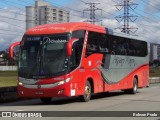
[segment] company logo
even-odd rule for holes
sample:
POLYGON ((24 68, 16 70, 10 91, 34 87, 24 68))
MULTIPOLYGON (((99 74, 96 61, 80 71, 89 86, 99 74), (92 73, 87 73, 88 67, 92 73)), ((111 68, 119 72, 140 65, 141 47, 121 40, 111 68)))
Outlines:
POLYGON ((63 43, 68 42, 66 40, 62 39, 51 39, 48 37, 44 37, 45 44, 46 43, 52 43, 50 44, 55 43, 63 43))
POLYGON ((37 88, 40 89, 41 87, 41 85, 38 85, 37 88))

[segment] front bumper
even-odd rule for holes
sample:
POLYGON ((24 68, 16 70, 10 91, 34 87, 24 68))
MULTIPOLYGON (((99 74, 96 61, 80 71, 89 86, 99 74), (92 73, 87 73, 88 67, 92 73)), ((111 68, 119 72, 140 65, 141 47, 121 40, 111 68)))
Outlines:
POLYGON ((42 88, 37 85, 37 88, 27 88, 23 86, 18 85, 18 96, 20 97, 33 98, 48 97, 62 97, 71 96, 70 91, 71 91, 70 87, 70 83, 66 83, 68 84, 65 84, 51 88, 43 88, 42 86, 42 88))

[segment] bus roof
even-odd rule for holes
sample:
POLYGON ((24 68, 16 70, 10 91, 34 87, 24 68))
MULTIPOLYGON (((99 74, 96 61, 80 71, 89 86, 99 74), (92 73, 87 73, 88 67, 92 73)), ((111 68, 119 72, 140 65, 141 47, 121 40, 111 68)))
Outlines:
POLYGON ((64 23, 50 24, 46 24, 37 26, 29 29, 25 34, 33 35, 42 34, 49 34, 62 33, 71 32, 75 30, 88 30, 102 33, 106 33, 105 28, 101 26, 91 24, 83 22, 67 22, 69 23, 64 23))
POLYGON ((116 36, 123 37, 127 38, 140 40, 145 41, 142 37, 132 35, 114 31, 111 29, 107 28, 103 26, 96 25, 83 22, 69 22, 65 23, 47 24, 37 26, 29 29, 25 34, 30 35, 47 34, 51 34, 71 32, 75 30, 87 30, 96 32, 105 33, 116 36))

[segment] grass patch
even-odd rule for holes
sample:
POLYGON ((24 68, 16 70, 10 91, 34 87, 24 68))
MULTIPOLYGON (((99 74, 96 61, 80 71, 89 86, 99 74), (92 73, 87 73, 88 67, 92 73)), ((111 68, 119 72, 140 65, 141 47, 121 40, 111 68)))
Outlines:
POLYGON ((17 71, 0 71, 0 87, 12 86, 16 86, 17 84, 17 75, 18 75, 17 71))

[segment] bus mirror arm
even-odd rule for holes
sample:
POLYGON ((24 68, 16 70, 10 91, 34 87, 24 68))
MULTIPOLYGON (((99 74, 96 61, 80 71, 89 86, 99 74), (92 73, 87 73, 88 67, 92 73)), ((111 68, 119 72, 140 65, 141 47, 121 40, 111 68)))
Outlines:
POLYGON ((72 49, 74 42, 78 41, 80 39, 77 38, 73 38, 69 40, 69 43, 68 41, 66 48, 67 46, 66 50, 67 48, 66 53, 67 51, 67 56, 70 56, 68 57, 72 56, 72 49))
POLYGON ((10 58, 14 59, 14 48, 19 45, 20 45, 20 42, 16 42, 12 44, 11 45, 9 48, 9 54, 10 58))

